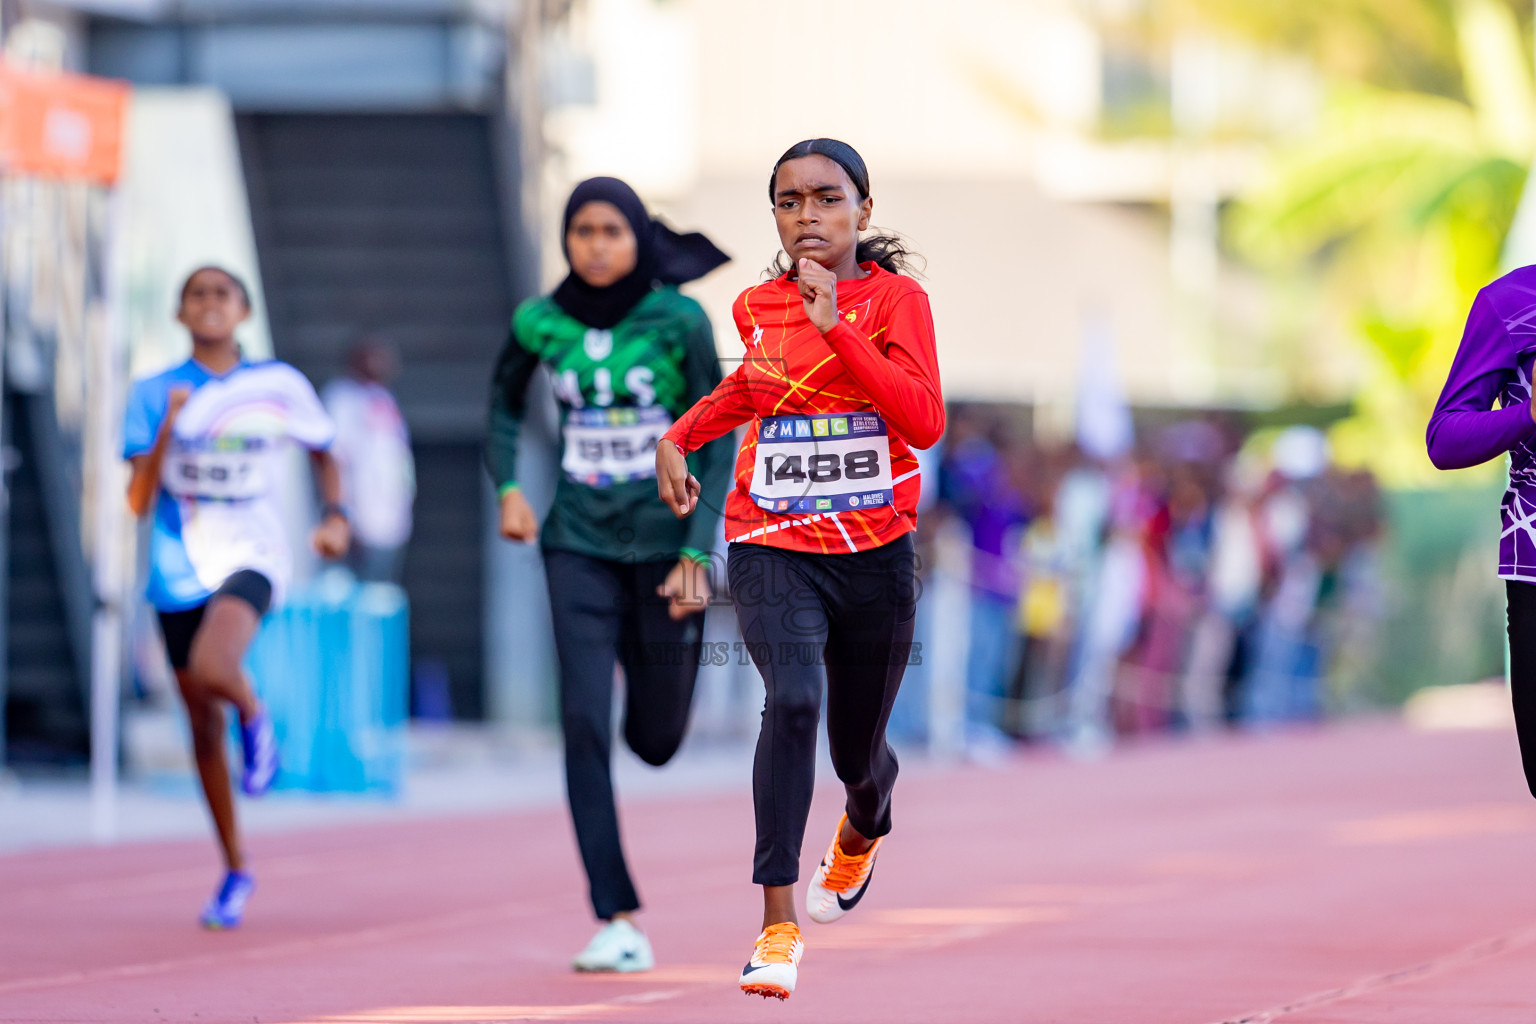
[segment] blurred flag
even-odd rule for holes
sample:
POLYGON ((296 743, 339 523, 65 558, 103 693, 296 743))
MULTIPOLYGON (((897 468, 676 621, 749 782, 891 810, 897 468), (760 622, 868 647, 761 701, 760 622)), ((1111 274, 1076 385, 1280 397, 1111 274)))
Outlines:
POLYGON ((0 64, 0 167, 9 173, 57 179, 89 181, 105 185, 115 184, 121 169, 123 126, 129 90, 124 83, 85 76, 31 72, 0 64))

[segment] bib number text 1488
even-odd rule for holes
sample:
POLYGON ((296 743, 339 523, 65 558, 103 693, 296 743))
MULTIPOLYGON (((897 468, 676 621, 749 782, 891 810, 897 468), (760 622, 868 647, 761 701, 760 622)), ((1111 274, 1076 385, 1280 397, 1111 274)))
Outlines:
POLYGON ((843 480, 862 480, 873 479, 879 475, 878 451, 873 450, 857 450, 840 455, 833 453, 812 454, 802 459, 802 455, 766 455, 763 464, 766 481, 822 484, 843 480))

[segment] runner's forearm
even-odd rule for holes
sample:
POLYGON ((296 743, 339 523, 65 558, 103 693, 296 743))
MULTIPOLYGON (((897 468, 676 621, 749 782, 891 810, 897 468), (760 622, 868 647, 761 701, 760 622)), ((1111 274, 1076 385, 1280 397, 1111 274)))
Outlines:
POLYGON ((160 428, 153 446, 146 454, 134 457, 131 461, 132 468, 127 498, 130 509, 136 517, 142 518, 150 512, 159 485, 164 458, 172 435, 171 424, 168 419, 160 428))
POLYGON ((743 365, 728 376, 708 395, 701 399, 672 425, 664 436, 675 444, 683 454, 688 455, 752 418, 755 412, 743 365))
POLYGON ((517 483, 517 451, 527 386, 539 364, 538 356, 524 348, 514 332, 509 338, 498 360, 491 389, 484 456, 487 469, 500 493, 517 483))
POLYGON ((1468 468, 1501 456, 1528 440, 1536 431, 1529 399, 1495 408, 1496 403, 1506 399, 1505 390, 1507 383, 1520 377, 1519 358, 1503 319, 1481 294, 1471 309, 1461 342, 1426 430, 1427 451, 1432 462, 1439 469, 1468 468))
POLYGON ((826 342, 887 422, 912 446, 925 449, 937 442, 945 427, 945 411, 940 391, 932 322, 925 302, 909 299, 898 305, 889 326, 884 353, 870 337, 842 320, 824 335, 826 342))
POLYGON ((341 475, 338 460, 328 450, 311 451, 311 459, 323 507, 340 507, 343 499, 341 475))
MULTIPOLYGON (((698 506, 688 520, 683 549, 703 556, 713 550, 722 510, 732 482, 732 470, 736 449, 733 439, 728 434, 702 445, 689 459, 691 470, 700 482, 700 497, 698 506)), ((684 369, 688 380, 689 396, 695 402, 714 393, 723 381, 720 362, 709 320, 701 315, 696 329, 691 335, 684 369)))

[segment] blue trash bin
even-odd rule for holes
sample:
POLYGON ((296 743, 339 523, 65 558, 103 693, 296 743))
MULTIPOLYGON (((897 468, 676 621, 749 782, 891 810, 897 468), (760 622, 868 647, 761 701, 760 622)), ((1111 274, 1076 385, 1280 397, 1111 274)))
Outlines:
POLYGON ((395 585, 332 580, 290 594, 285 604, 267 617, 251 646, 246 663, 258 693, 271 714, 280 751, 280 770, 274 788, 312 792, 395 795, 402 785, 408 705, 408 605, 403 591, 395 585))

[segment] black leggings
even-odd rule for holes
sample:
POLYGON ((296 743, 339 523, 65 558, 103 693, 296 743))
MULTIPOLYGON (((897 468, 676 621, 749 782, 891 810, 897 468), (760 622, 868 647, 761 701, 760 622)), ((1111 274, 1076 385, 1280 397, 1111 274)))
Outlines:
POLYGON ((825 678, 827 698, 827 729, 832 763, 846 790, 846 809, 852 826, 865 838, 877 838, 891 831, 891 796, 899 765, 886 740, 886 727, 910 653, 916 601, 915 552, 909 534, 881 548, 851 554, 810 554, 735 542, 729 546, 728 575, 743 639, 766 684, 766 701, 754 764, 753 781, 757 836, 753 881, 760 885, 787 886, 798 880, 798 863, 814 785, 817 732, 825 678))
POLYGON ((561 679, 561 707, 568 797, 580 852, 589 880, 591 901, 597 917, 604 920, 641 906, 622 850, 610 769, 613 687, 615 660, 623 665, 626 683, 623 735, 630 748, 649 765, 664 765, 678 749, 686 728, 698 668, 702 615, 693 615, 678 623, 669 617, 667 602, 655 592, 676 562, 635 563, 604 560, 559 550, 543 551, 561 679))
POLYGON ((1525 777, 1532 794, 1536 797, 1536 584, 1506 580, 1510 669, 1510 687, 1518 737, 1525 777))

